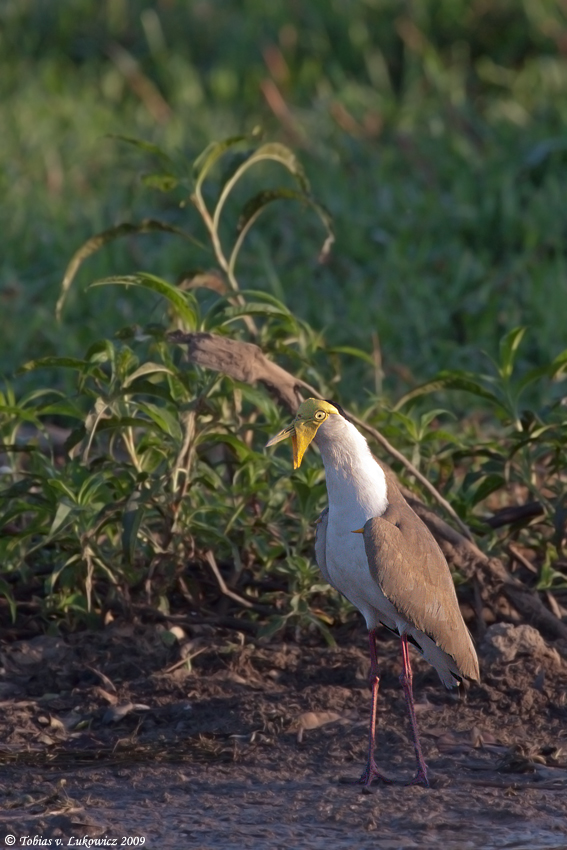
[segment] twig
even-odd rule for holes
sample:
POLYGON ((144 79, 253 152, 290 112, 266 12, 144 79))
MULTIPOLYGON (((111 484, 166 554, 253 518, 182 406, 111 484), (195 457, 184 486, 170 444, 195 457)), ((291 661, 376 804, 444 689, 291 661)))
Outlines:
POLYGON ((207 650, 207 646, 205 646, 198 649, 194 652, 186 656, 170 666, 164 669, 163 672, 165 674, 169 674, 181 668, 186 665, 190 665, 193 659, 207 650))
POLYGON ((222 593, 237 602, 244 607, 251 609, 255 607, 254 603, 247 600, 228 588, 218 568, 213 552, 209 549, 204 553, 204 557, 211 569, 218 583, 220 589, 222 593))
POLYGON ((518 561, 527 569, 531 572, 537 575, 538 571, 530 561, 519 551, 510 543, 507 548, 510 556, 518 561))
POLYGON ((174 497, 173 513, 174 519, 170 531, 170 538, 176 533, 179 520, 179 509, 189 487, 191 462, 194 444, 195 430, 195 411, 193 410, 183 414, 184 435, 183 442, 174 464, 171 476, 173 485, 174 497))

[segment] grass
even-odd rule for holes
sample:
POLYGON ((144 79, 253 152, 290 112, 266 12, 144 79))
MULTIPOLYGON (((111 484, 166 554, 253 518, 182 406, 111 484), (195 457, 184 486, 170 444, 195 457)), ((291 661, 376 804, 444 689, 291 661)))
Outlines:
MULTIPOLYGON (((140 13, 137 2, 100 3, 78 0, 65 13, 55 4, 7 2, 2 12, 3 231, 6 235, 0 277, 5 329, 1 343, 4 371, 9 373, 31 354, 78 353, 94 338, 140 316, 141 304, 120 294, 82 294, 87 281, 136 266, 176 279, 192 267, 212 264, 211 254, 198 256, 164 238, 112 246, 84 269, 61 328, 52 321, 52 309, 69 255, 92 233, 123 220, 138 220, 161 205, 159 196, 139 182, 142 166, 106 134, 138 136, 193 157, 208 141, 263 125, 269 138, 281 136, 300 152, 316 193, 336 217, 337 247, 327 267, 315 264, 319 234, 306 225, 298 239, 295 213, 280 212, 249 242, 241 271, 247 286, 271 291, 338 345, 355 340, 370 351, 376 334, 381 348, 387 388, 398 391, 449 366, 483 366, 483 349, 494 355, 501 335, 515 326, 527 323, 533 330, 527 356, 532 364, 547 362, 563 348, 565 137, 567 63, 560 49, 562 5, 551 2, 498 3, 428 2, 401 13, 398 3, 311 4, 290 17, 287 4, 275 2, 267 13, 256 1, 185 6, 160 2, 140 13), (277 98, 269 86, 277 86, 286 109, 276 119, 277 98)), ((189 211, 169 211, 175 221, 189 222, 189 211)))
MULTIPOLYGON (((325 616, 311 616, 321 591, 306 559, 311 537, 306 522, 324 498, 317 465, 283 482, 284 466, 262 460, 257 395, 244 392, 244 419, 233 386, 199 375, 185 376, 179 357, 163 343, 163 329, 179 319, 179 306, 166 286, 220 266, 203 216, 188 201, 191 163, 208 142, 263 126, 265 140, 283 140, 302 161, 316 197, 334 217, 336 243, 326 263, 316 261, 326 230, 313 211, 288 202, 270 206, 247 238, 237 264, 240 288, 265 292, 262 309, 275 297, 284 311, 263 323, 262 345, 278 358, 295 348, 297 368, 313 383, 313 371, 344 402, 363 411, 444 488, 467 521, 518 492, 543 501, 547 524, 539 535, 517 528, 537 554, 542 588, 563 583, 564 492, 559 461, 565 426, 561 408, 564 336, 567 61, 563 48, 564 10, 559 0, 484 3, 448 0, 419 3, 315 2, 290 10, 288 2, 156 3, 144 10, 129 0, 75 0, 71 8, 36 0, 5 0, 0 11, 0 115, 3 131, 0 287, 2 370, 16 391, 3 390, 2 440, 11 447, 24 422, 73 424, 80 453, 69 462, 39 454, 9 456, 13 475, 4 493, 2 521, 13 535, 3 539, 4 593, 14 601, 13 576, 44 599, 43 617, 85 618, 146 581, 152 603, 166 606, 190 553, 214 551, 232 575, 251 577, 257 622, 285 587, 288 603, 270 629, 300 621, 327 632, 325 616), (69 291, 60 323, 53 316, 65 268, 75 251, 95 232, 152 217, 192 233, 197 243, 158 233, 115 240, 85 261, 69 291), (95 279, 130 275, 144 270, 137 287, 88 287, 95 279), (160 364, 132 400, 128 383, 146 361, 160 364), (162 324, 153 337, 111 339, 120 328, 162 324), (179 459, 194 414, 197 438, 179 480, 179 459), (107 426, 92 458, 89 441, 102 408, 107 426), (173 188, 150 176, 166 169, 182 178, 173 188), (430 411, 441 404, 466 421, 461 426, 430 411), (372 355, 371 360, 333 353, 350 344, 372 355), (119 136, 142 138, 157 150, 132 149, 119 136), (211 435, 229 451, 211 463, 211 435), (261 481, 266 499, 259 516, 252 496, 261 481), (42 359, 44 368, 14 373, 24 362, 42 359), (61 357, 81 359, 72 369, 61 369, 61 357), (165 283, 159 298, 148 274, 165 283), (267 573, 278 575, 277 590, 270 590, 267 573)), ((224 246, 234 244, 237 212, 255 190, 294 186, 293 178, 259 165, 231 194, 219 232, 224 246)), ((208 579, 200 566, 183 592, 194 601, 207 595, 208 579)), ((221 168, 207 179, 203 199, 211 205, 228 176, 221 168)), ((275 409, 263 406, 264 420, 276 426, 275 409)), ((502 536, 491 536, 486 545, 502 546, 502 536)), ((226 302, 216 318, 230 319, 226 302)), ((345 617, 336 599, 333 617, 345 617)))

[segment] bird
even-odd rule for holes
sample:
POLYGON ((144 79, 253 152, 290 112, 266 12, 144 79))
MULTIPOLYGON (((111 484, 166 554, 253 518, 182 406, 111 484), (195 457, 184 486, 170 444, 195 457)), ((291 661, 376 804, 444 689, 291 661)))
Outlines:
POLYGON ((480 681, 479 663, 472 639, 461 614, 450 570, 443 554, 431 532, 406 501, 392 472, 373 456, 367 441, 337 403, 322 399, 309 398, 301 403, 291 424, 269 440, 267 447, 291 437, 294 469, 299 468, 308 446, 313 442, 319 448, 325 470, 328 504, 316 523, 315 557, 323 577, 358 609, 366 621, 370 658, 371 713, 367 764, 358 782, 368 788, 376 781, 392 781, 379 771, 376 761, 376 726, 380 677, 376 634, 382 624, 400 637, 403 670, 400 677, 408 712, 416 761, 416 774, 407 784, 430 785, 427 768, 423 755, 416 720, 409 649, 410 642, 436 670, 442 683, 449 689, 465 680, 480 681))

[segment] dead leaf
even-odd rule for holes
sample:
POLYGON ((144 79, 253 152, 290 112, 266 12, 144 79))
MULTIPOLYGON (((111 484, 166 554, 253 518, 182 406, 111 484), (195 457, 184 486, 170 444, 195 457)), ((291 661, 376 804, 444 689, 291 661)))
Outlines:
POLYGON ((55 745, 56 741, 48 735, 44 733, 40 733, 37 737, 37 740, 41 743, 46 744, 44 745, 50 746, 55 745))
POLYGON ((294 725, 296 725, 305 730, 309 730, 318 728, 329 723, 335 722, 341 719, 341 715, 333 711, 317 712, 308 711, 301 714, 294 725))
POLYGON ((94 694, 99 696, 103 699, 107 701, 111 705, 115 705, 118 701, 118 697, 114 694, 107 691, 99 686, 94 686, 92 690, 94 694))
POLYGON ((94 674, 99 677, 102 683, 106 688, 116 694, 116 688, 113 682, 101 671, 97 668, 85 664, 86 669, 90 670, 94 674))
POLYGON ((62 734, 66 733, 67 728, 74 728, 72 727, 68 727, 58 718, 50 714, 49 722, 49 726, 54 732, 62 734))
POLYGON ((303 739, 303 735, 306 730, 312 730, 331 723, 334 723, 342 719, 341 715, 333 711, 317 712, 308 711, 303 713, 292 723, 292 728, 297 730, 297 739, 300 744, 303 739))
POLYGON ((470 737, 471 743, 474 748, 478 748, 482 747, 484 743, 484 739, 482 731, 476 726, 473 726, 470 732, 470 737))
POLYGON ((134 710, 139 710, 146 711, 151 710, 149 706, 142 704, 136 704, 129 702, 121 705, 110 706, 106 711, 102 719, 103 724, 117 723, 134 710))

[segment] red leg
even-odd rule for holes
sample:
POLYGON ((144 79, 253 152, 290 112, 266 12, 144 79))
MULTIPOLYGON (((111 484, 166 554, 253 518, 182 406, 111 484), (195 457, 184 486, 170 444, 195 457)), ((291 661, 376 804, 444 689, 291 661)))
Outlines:
POLYGON ((423 756, 420 743, 415 712, 412 684, 412 676, 407 635, 403 634, 401 638, 403 671, 399 678, 403 688, 409 715, 413 741, 417 764, 417 771, 415 776, 408 784, 423 784, 429 788, 429 783, 427 775, 427 768, 423 756))
POLYGON ((371 690, 371 714, 369 734, 369 743, 368 758, 366 767, 358 782, 366 787, 370 786, 374 780, 381 780, 385 782, 389 781, 380 773, 376 765, 375 759, 376 737, 376 725, 378 698, 379 683, 380 679, 378 669, 375 628, 369 631, 369 647, 371 663, 369 677, 369 683, 371 690))

